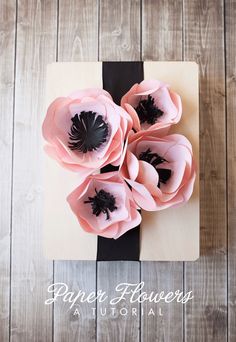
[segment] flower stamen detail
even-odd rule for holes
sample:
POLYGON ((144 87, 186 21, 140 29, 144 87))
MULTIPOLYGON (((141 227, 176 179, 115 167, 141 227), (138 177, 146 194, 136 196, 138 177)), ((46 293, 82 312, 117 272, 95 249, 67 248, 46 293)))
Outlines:
POLYGON ((95 191, 96 195, 93 197, 88 197, 88 201, 84 201, 84 203, 90 203, 92 208, 93 212, 94 215, 99 216, 101 212, 105 214, 106 214, 106 220, 108 220, 110 219, 110 215, 109 211, 112 212, 118 208, 115 205, 115 197, 111 194, 102 189, 98 192, 96 188, 95 191))
POLYGON ((71 120, 72 122, 71 131, 68 133, 70 141, 69 140, 68 147, 72 150, 78 150, 84 153, 95 150, 103 144, 107 140, 108 132, 108 125, 103 119, 102 115, 97 115, 97 113, 90 111, 82 111, 79 116, 77 113, 71 120))
POLYGON ((154 167, 157 172, 159 176, 159 180, 158 187, 160 187, 160 182, 164 184, 168 181, 171 176, 171 171, 170 169, 160 168, 156 166, 158 165, 168 161, 156 153, 152 153, 150 148, 149 147, 146 151, 142 152, 139 156, 139 160, 142 160, 150 164, 154 167))
POLYGON ((154 102, 154 98, 150 95, 148 95, 147 99, 141 100, 138 105, 135 109, 139 117, 140 121, 140 123, 144 123, 146 122, 151 125, 155 124, 158 118, 162 116, 165 113, 157 107, 154 102))

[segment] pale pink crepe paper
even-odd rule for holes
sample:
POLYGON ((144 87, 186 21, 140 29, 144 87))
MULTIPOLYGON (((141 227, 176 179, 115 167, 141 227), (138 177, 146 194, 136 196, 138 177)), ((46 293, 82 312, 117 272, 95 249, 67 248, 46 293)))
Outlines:
POLYGON ((156 136, 155 132, 143 133, 139 132, 138 134, 130 134, 128 147, 126 153, 122 156, 123 162, 121 169, 121 173, 124 178, 132 188, 132 192, 135 202, 143 209, 150 211, 160 210, 174 206, 178 206, 187 202, 192 195, 196 174, 195 165, 192 154, 192 146, 186 137, 178 134, 174 134, 163 137, 156 136), (159 181, 158 173, 154 167, 145 161, 138 159, 141 153, 147 150, 149 147, 152 153, 156 153, 168 161, 158 165, 159 168, 164 168, 171 169, 171 177, 165 184, 161 182, 160 189, 157 185, 159 181))
POLYGON ((52 102, 48 109, 46 117, 43 123, 43 135, 47 143, 45 150, 49 156, 55 159, 64 167, 72 171, 79 172, 80 176, 84 178, 92 173, 97 169, 99 169, 108 164, 119 165, 121 155, 123 151, 125 138, 132 127, 132 120, 127 112, 122 108, 113 102, 110 95, 105 91, 101 89, 87 89, 75 92, 67 97, 61 97, 52 102), (71 125, 71 119, 75 114, 79 115, 81 111, 93 111, 103 116, 104 121, 108 123, 109 129, 108 141, 104 143, 95 151, 84 153, 74 150, 72 151, 68 146, 69 133, 71 125))
POLYGON ((71 208, 78 220, 80 225, 86 232, 91 233, 105 237, 117 239, 127 231, 139 225, 141 221, 141 216, 137 209, 139 208, 134 201, 130 190, 128 186, 120 176, 118 172, 110 172, 106 173, 88 176, 85 181, 81 184, 68 196, 67 200, 71 208), (110 193, 115 197, 117 209, 112 212, 109 212, 110 217, 107 221, 105 213, 100 213, 98 217, 92 213, 91 203, 83 203, 90 197, 94 197, 96 193, 95 189, 98 191, 103 190, 110 193))
POLYGON ((145 80, 138 84, 138 83, 132 86, 130 90, 122 97, 121 101, 121 105, 130 115, 134 123, 134 128, 136 131, 145 130, 154 130, 158 128, 161 133, 160 128, 162 128, 163 133, 167 135, 169 127, 173 124, 178 123, 181 117, 182 113, 182 105, 180 96, 175 92, 169 89, 168 85, 160 81, 156 80, 145 80), (155 103, 158 108, 164 112, 164 113, 157 121, 154 125, 150 125, 146 123, 140 124, 139 118, 135 109, 140 101, 148 97, 146 96, 151 95, 154 99, 155 103))

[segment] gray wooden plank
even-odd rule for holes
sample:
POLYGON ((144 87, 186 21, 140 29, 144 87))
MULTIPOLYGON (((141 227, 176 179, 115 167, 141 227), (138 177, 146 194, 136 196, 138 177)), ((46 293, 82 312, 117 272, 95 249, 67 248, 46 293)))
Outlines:
MULTIPOLYGON (((102 303, 97 303, 97 342, 111 342, 109 341, 123 342, 130 341, 128 342, 139 341, 139 330, 140 308, 138 303, 129 304, 130 295, 126 295, 126 301, 123 300, 116 304, 110 306, 109 302, 111 299, 119 297, 120 293, 116 288, 117 286, 124 289, 125 285, 118 285, 123 283, 134 284, 139 284, 139 262, 119 261, 112 261, 107 262, 98 262, 97 285, 98 290, 104 290, 108 296, 108 300, 102 303)), ((131 288, 134 289, 135 285, 131 288)))
POLYGON ((236 341, 236 263, 236 185, 236 148, 235 144, 236 128, 236 119, 235 115, 236 101, 236 84, 235 79, 236 62, 235 58, 236 52, 236 34, 235 36, 236 28, 236 0, 226 0, 225 5, 225 25, 226 33, 225 31, 226 39, 226 83, 227 105, 227 168, 228 172, 227 176, 228 192, 228 341, 232 342, 236 341))
POLYGON ((0 204, 0 279, 0 341, 8 341, 9 337, 10 297, 10 262, 11 240, 10 236, 11 232, 11 204, 12 160, 13 106, 14 80, 14 67, 15 45, 15 22, 16 10, 15 1, 4 1, 0 1, 0 49, 1 53, 0 72, 0 95, 1 99, 0 104, 0 141, 1 159, 0 180, 0 204))
MULTIPOLYGON (((182 0, 172 1, 160 1, 156 2, 151 0, 145 0, 143 3, 142 13, 143 17, 142 24, 142 50, 143 60, 182 60, 182 0)), ((143 342, 160 341, 173 341, 177 342, 183 340, 183 311, 182 304, 173 302, 173 303, 160 306, 147 303, 142 304, 145 313, 141 318, 141 333, 143 342), (155 316, 148 316, 148 312, 152 307, 156 313, 155 316), (159 316, 159 308, 161 308, 163 316, 159 316)), ((141 278, 145 283, 145 289, 148 293, 153 290, 169 292, 175 290, 183 290, 183 262, 141 262, 141 278)))
POLYGON ((185 35, 184 54, 186 60, 194 60, 199 63, 200 79, 200 128, 201 146, 200 151, 201 223, 201 258, 196 262, 186 264, 185 281, 186 290, 192 290, 195 297, 186 307, 185 330, 186 341, 215 341, 227 341, 227 254, 226 191, 226 143, 225 120, 225 93, 224 50, 223 1, 218 0, 191 1, 184 1, 184 19, 185 35))
POLYGON ((142 10, 142 59, 145 60, 182 60, 182 0, 158 0, 158 2, 154 0, 144 0, 142 10))
MULTIPOLYGON (((84 61, 97 60, 98 52, 98 8, 97 1, 91 0, 68 0, 64 1, 59 1, 58 52, 58 62, 84 61)), ((80 316, 76 315, 74 310, 68 310, 68 306, 61 301, 54 304, 54 341, 87 341, 85 342, 95 341, 96 335, 96 317, 93 313, 94 304, 89 304, 83 303, 79 308, 80 316)), ((55 273, 54 278, 55 282, 63 282, 67 284, 70 290, 76 292, 80 289, 89 293, 96 290, 96 262, 70 261, 55 261, 55 273)))
POLYGON ((12 240, 11 309, 11 341, 52 341, 52 308, 44 304, 47 294, 47 287, 52 281, 52 262, 45 260, 42 250, 42 183, 41 168, 42 160, 41 123, 44 111, 44 96, 45 68, 47 63, 52 61, 55 55, 56 29, 56 1, 34 1, 20 0, 18 4, 16 63, 15 104, 14 139, 13 182, 12 240))
MULTIPOLYGON (((100 3, 100 14, 99 59, 112 61, 115 60, 140 60, 140 1, 134 0, 128 1, 102 0, 100 3)), ((97 321, 97 341, 102 342, 109 341, 126 342, 139 341, 139 310, 137 310, 137 316, 131 316, 132 307, 138 309, 138 307, 127 302, 115 305, 117 311, 113 316, 108 303, 107 306, 107 314, 103 317, 100 310, 104 310, 105 304, 98 303, 97 308, 98 312, 97 321), (128 310, 128 314, 124 316, 120 315, 119 311, 123 306, 128 310)), ((109 298, 114 297, 115 293, 115 287, 120 283, 127 282, 138 283, 140 278, 139 262, 98 262, 97 277, 98 289, 102 289, 107 292, 109 298)))
POLYGON ((98 57, 98 0, 64 0, 59 2, 59 21, 58 34, 58 61, 62 62, 89 61, 96 61, 98 57))
MULTIPOLYGON (((78 300, 74 306, 70 309, 70 303, 61 300, 54 302, 54 341, 66 341, 64 342, 75 341, 88 342, 96 340, 96 331, 95 327, 96 317, 96 303, 82 303, 78 300)), ((77 294, 81 290, 88 294, 96 291, 96 262, 62 261, 55 261, 55 283, 65 283, 68 287, 68 291, 74 292, 74 299, 77 294)))
POLYGON ((140 0, 120 1, 110 0, 100 0, 100 26, 99 49, 99 59, 104 61, 135 60, 139 60, 140 58, 140 0))

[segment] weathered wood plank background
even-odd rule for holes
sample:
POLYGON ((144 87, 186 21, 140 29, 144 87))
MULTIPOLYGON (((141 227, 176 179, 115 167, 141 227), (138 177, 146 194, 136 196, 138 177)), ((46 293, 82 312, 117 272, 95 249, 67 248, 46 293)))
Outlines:
POLYGON ((236 0, 40 0, 0 0, 0 139, 1 157, 0 180, 0 342, 73 341, 88 342, 92 341, 143 342, 163 341, 236 342, 236 143, 236 0), (127 262, 51 262, 44 259, 42 252, 42 175, 41 122, 44 115, 45 73, 46 64, 55 61, 110 60, 196 60, 200 69, 201 163, 201 258, 195 263, 127 262), (94 316, 91 309, 94 305, 82 305, 82 313, 79 318, 72 315, 65 304, 58 302, 53 306, 45 306, 44 302, 47 297, 47 286, 55 281, 67 283, 72 290, 77 291, 81 288, 90 291, 102 289, 112 295, 117 282, 139 282, 140 278, 145 281, 147 290, 162 289, 166 291, 174 289, 193 290, 195 298, 185 306, 174 304, 163 306, 164 317, 149 318, 140 312, 149 308, 148 304, 136 308, 140 314, 134 317, 108 314, 104 317, 100 312, 104 304, 97 304, 98 314, 94 316))

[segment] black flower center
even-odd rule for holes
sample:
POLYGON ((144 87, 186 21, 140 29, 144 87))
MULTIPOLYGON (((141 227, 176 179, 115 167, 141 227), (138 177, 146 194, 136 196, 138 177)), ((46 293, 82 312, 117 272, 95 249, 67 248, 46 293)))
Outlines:
POLYGON ((106 220, 110 219, 110 216, 109 211, 112 212, 118 208, 115 205, 115 197, 111 194, 107 192, 104 190, 100 190, 98 193, 96 189, 95 188, 96 195, 93 197, 88 197, 88 201, 84 201, 84 203, 90 203, 92 208, 93 212, 94 215, 99 216, 101 212, 105 214, 106 214, 106 220))
POLYGON ((79 116, 77 113, 72 119, 72 124, 71 129, 69 133, 69 141, 68 145, 71 150, 78 150, 84 153, 95 150, 100 147, 102 143, 106 142, 108 134, 108 124, 104 122, 103 117, 94 112, 90 111, 82 111, 79 116))
POLYGON ((160 182, 166 184, 166 183, 169 179, 171 176, 171 170, 169 169, 162 168, 156 167, 159 165, 165 162, 167 162, 167 160, 160 156, 156 153, 152 153, 150 148, 149 148, 144 152, 143 152, 139 155, 139 159, 144 161, 150 164, 154 167, 157 172, 159 176, 159 180, 158 187, 160 187, 160 182))
POLYGON ((147 122, 147 123, 152 125, 156 123, 157 119, 163 115, 165 113, 159 109, 155 104, 154 102, 154 98, 150 95, 148 95, 147 99, 144 99, 140 101, 138 105, 135 109, 139 117, 140 121, 140 123, 144 123, 147 122))

